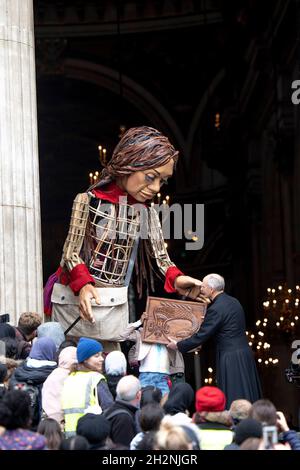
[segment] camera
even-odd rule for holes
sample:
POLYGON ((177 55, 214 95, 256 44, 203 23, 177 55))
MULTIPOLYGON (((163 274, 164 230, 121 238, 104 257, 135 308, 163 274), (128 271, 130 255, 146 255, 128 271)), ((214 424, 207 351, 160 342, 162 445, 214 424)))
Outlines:
POLYGON ((273 449, 275 444, 279 443, 278 442, 278 434, 277 427, 275 426, 264 426, 263 429, 263 440, 265 449, 273 449))

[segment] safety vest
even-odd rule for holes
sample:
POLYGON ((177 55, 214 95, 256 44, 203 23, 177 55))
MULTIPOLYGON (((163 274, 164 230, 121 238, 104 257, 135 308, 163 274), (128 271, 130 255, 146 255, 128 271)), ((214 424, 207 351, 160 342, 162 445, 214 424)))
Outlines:
POLYGON ((232 443, 233 434, 230 429, 226 430, 220 429, 199 429, 200 437, 200 444, 202 450, 223 450, 225 446, 232 443))
POLYGON ((64 413, 65 427, 65 437, 70 437, 76 435, 76 429, 79 418, 84 415, 87 408, 91 406, 99 405, 97 390, 97 385, 102 379, 106 380, 102 374, 92 371, 78 371, 70 374, 64 382, 62 393, 62 409, 64 413))

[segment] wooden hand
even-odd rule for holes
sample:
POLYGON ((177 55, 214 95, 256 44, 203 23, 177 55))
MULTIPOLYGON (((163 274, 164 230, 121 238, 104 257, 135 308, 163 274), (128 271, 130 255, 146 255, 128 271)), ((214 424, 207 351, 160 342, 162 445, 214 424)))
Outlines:
POLYGON ((202 283, 200 280, 193 278, 189 276, 186 276, 182 275, 184 276, 179 276, 175 279, 174 286, 176 290, 179 294, 194 300, 198 301, 203 302, 205 298, 204 297, 201 293, 201 289, 202 283))
POLYGON ((79 295, 79 309, 81 318, 88 321, 93 324, 95 321, 94 316, 93 318, 91 303, 92 299, 94 299, 97 304, 100 305, 100 301, 97 290, 94 286, 90 284, 87 284, 81 288, 79 295))

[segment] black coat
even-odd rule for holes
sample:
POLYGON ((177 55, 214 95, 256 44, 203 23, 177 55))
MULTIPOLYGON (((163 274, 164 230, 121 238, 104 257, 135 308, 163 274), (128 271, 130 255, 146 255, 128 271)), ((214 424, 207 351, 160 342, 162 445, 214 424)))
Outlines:
POLYGON ((227 400, 227 408, 230 406, 231 402, 237 399, 247 399, 252 403, 261 397, 261 387, 252 350, 249 347, 247 338, 245 334, 245 318, 244 311, 238 300, 224 293, 220 293, 208 308, 204 321, 198 332, 191 337, 177 343, 177 347, 182 353, 190 351, 204 343, 210 337, 214 336, 217 352, 216 362, 217 372, 217 385, 225 393, 227 400))
POLYGON ((111 422, 111 426, 110 437, 114 443, 123 445, 129 447, 131 440, 136 436, 137 432, 135 424, 135 414, 138 409, 134 406, 129 403, 119 399, 116 399, 115 403, 111 407, 105 411, 104 416, 111 422))
POLYGON ((14 389, 18 384, 25 383, 33 387, 36 389, 36 401, 32 399, 35 395, 31 395, 32 421, 32 429, 35 430, 40 420, 42 411, 42 399, 41 392, 43 384, 52 371, 58 366, 56 365, 46 365, 38 368, 28 367, 25 361, 20 366, 16 368, 10 379, 9 388, 14 389))

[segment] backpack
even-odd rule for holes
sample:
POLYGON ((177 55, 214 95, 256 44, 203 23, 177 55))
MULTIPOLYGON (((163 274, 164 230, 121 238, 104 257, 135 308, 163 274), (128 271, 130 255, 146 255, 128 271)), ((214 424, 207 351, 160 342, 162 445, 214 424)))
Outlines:
POLYGON ((17 341, 17 359, 26 359, 29 354, 29 350, 26 351, 27 347, 28 349, 29 344, 28 342, 24 340, 19 340, 21 341, 17 341))
POLYGON ((132 415, 128 410, 124 409, 120 409, 112 410, 109 408, 102 413, 102 414, 107 420, 111 420, 114 417, 120 414, 125 414, 131 417, 132 420, 132 415))
POLYGON ((41 414, 41 398, 40 387, 36 385, 35 385, 30 381, 26 382, 16 382, 13 387, 16 390, 21 390, 25 392, 29 395, 30 399, 30 405, 32 416, 32 427, 37 426, 40 420, 41 414))

